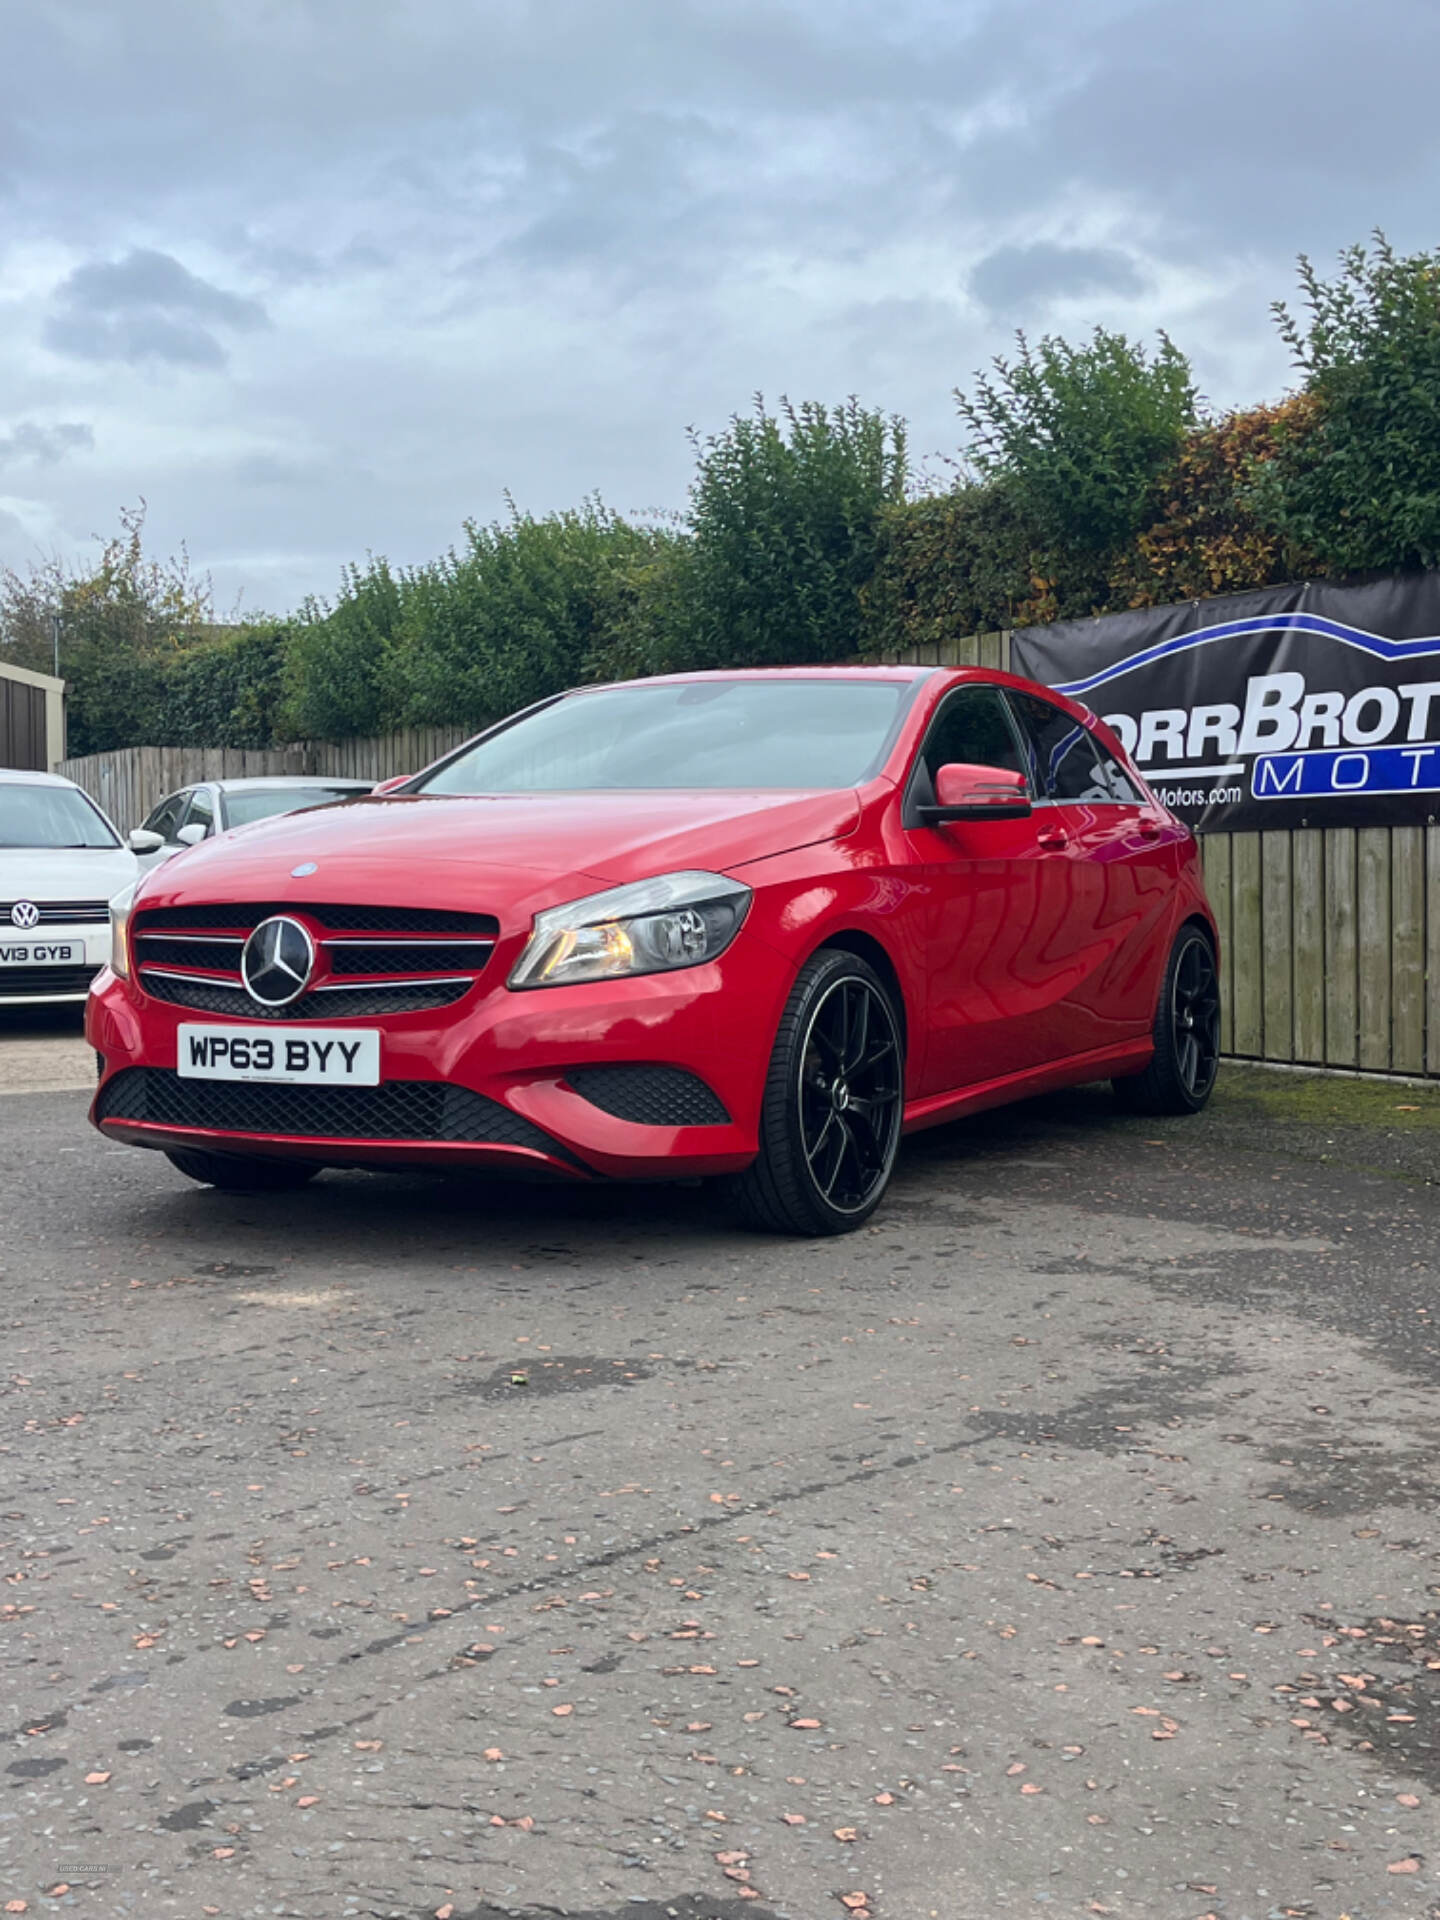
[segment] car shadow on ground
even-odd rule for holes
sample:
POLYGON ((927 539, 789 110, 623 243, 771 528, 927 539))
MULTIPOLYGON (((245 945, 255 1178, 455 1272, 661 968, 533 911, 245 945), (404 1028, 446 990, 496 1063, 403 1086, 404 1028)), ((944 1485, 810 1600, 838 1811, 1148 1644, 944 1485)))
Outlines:
MULTIPOLYGON (((907 1208, 934 1196, 938 1184, 965 1179, 972 1200, 988 1190, 1009 1193, 1035 1169, 1067 1170, 1070 1180, 1112 1188, 1134 1170, 1135 1155, 1166 1148, 1170 1173, 1181 1176, 1188 1165, 1212 1178, 1219 1163, 1238 1158, 1247 1172, 1262 1158, 1269 1168, 1309 1161, 1417 1185, 1440 1181, 1440 1087, 1227 1065, 1210 1106, 1198 1116, 1136 1116, 1120 1109, 1108 1083, 1094 1083, 1002 1107, 911 1136, 903 1143, 893 1187, 869 1229, 881 1233, 899 1225, 907 1208)), ((131 1166, 136 1177, 124 1204, 135 1229, 160 1228, 170 1234, 264 1231, 283 1235, 298 1256, 343 1241, 353 1257, 370 1248, 389 1257, 500 1236, 509 1247, 540 1247, 564 1239, 569 1251, 683 1237, 695 1244, 723 1242, 734 1250, 785 1241, 743 1229, 730 1217, 715 1183, 522 1181, 510 1176, 327 1171, 298 1193, 232 1195, 192 1186, 151 1153, 115 1150, 114 1167, 131 1166)))
MULTIPOLYGON (((785 1237, 753 1233, 733 1221, 717 1183, 528 1181, 510 1176, 326 1170, 309 1186, 294 1193, 229 1194, 190 1185, 155 1162, 157 1154, 135 1154, 150 1176, 134 1198, 150 1218, 160 1208, 170 1229, 223 1227, 225 1223, 283 1233, 299 1254, 342 1236, 357 1250, 373 1235, 385 1242, 448 1239, 472 1226, 507 1237, 613 1242, 617 1236, 662 1239, 678 1233, 710 1240, 719 1234, 738 1247, 783 1243, 785 1237), (156 1174, 166 1190, 156 1192, 156 1174)), ((1106 1086, 1052 1095, 928 1131, 904 1143, 891 1196, 875 1215, 875 1229, 883 1230, 888 1208, 918 1182, 925 1185, 948 1167, 995 1166, 1064 1140, 1093 1142, 1103 1150, 1108 1125, 1125 1126, 1106 1086)))

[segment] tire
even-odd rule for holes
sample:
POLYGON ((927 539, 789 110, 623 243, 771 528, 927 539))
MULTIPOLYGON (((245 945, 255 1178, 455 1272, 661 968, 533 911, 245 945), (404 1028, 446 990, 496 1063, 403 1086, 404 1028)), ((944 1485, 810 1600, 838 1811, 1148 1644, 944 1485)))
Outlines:
POLYGON ((867 962, 839 949, 821 949, 800 971, 781 1019, 767 1075, 761 1115, 759 1156, 749 1168, 724 1183, 730 1203, 746 1224, 760 1230, 814 1237, 854 1231, 865 1223, 881 1201, 893 1171, 903 1119, 904 1042, 900 1019, 886 986, 867 962))
POLYGON ((1198 1113, 1210 1099, 1219 1065, 1220 1015, 1218 967, 1211 937, 1193 922, 1180 930, 1169 956, 1154 1023, 1154 1058, 1142 1073, 1113 1081, 1116 1097, 1127 1112, 1182 1115, 1198 1113))
POLYGON ((299 1162, 182 1149, 169 1152, 165 1156, 176 1169, 191 1180, 228 1192, 255 1192, 296 1190, 308 1184, 321 1168, 299 1162))

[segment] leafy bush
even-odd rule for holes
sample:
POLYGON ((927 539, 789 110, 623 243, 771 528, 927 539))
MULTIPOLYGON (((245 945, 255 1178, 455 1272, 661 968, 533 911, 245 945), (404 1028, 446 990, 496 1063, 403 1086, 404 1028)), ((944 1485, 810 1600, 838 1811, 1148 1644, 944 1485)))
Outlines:
POLYGON ((483 526, 467 522, 465 548, 410 576, 401 619, 390 643, 390 681, 394 716, 401 722, 481 724, 589 678, 604 677, 639 589, 639 575, 663 554, 669 536, 630 524, 592 498, 579 509, 537 518, 513 510, 509 521, 483 526))
POLYGON ((1003 626, 1022 624, 1037 584, 1031 573, 1033 530, 1018 512, 1011 491, 1002 484, 965 484, 948 493, 888 505, 880 517, 875 570, 861 597, 865 615, 864 652, 873 657, 943 643, 1003 626))
POLYGON ((192 576, 186 557, 156 562, 143 552, 143 504, 87 568, 47 560, 28 575, 0 572, 0 655, 44 671, 51 665, 52 615, 61 614, 73 751, 150 741, 260 747, 282 739, 379 733, 404 722, 480 724, 580 681, 680 669, 835 661, 936 645, 979 631, 1218 594, 1324 573, 1440 564, 1440 252, 1399 257, 1380 234, 1342 255, 1338 277, 1327 282, 1302 258, 1303 317, 1275 308, 1304 388, 1279 404, 1202 419, 1188 361, 1162 332, 1155 352, 1101 327, 1078 346, 1048 336, 997 362, 956 400, 969 430, 968 467, 952 491, 910 498, 904 425, 858 404, 755 406, 694 446, 696 468, 686 510, 667 526, 635 525, 591 498, 572 511, 466 525, 463 544, 433 563, 403 570, 378 557, 348 569, 333 603, 308 602, 292 621, 216 626, 208 583, 192 576))
POLYGON ((0 573, 0 636, 5 658, 46 674, 53 670, 53 619, 60 620, 60 672, 70 683, 67 707, 70 751, 80 755, 145 739, 162 695, 166 672, 188 649, 204 645, 213 630, 210 582, 193 575, 185 552, 163 561, 148 557, 144 549, 144 502, 120 513, 121 531, 104 542, 99 558, 88 569, 51 557, 24 574, 9 568, 0 573))
POLYGON ((1110 601, 1114 608, 1152 606, 1277 584, 1326 571, 1321 562, 1256 513, 1257 475, 1277 457, 1282 438, 1299 445, 1314 423, 1315 403, 1309 395, 1300 395, 1280 404, 1235 413, 1192 432, 1157 485, 1157 517, 1117 554, 1109 570, 1110 601))
POLYGON ((395 573, 385 559, 372 556, 364 570, 353 564, 346 570, 342 592, 333 606, 313 600, 305 604, 296 623, 285 666, 285 686, 278 719, 281 737, 332 739, 379 733, 388 724, 392 702, 387 684, 390 660, 412 585, 410 576, 395 573))
POLYGON ((278 710, 284 693, 284 671, 292 631, 285 623, 271 622, 218 631, 203 644, 190 647, 163 666, 148 730, 155 741, 169 745, 262 749, 271 746, 277 737, 278 710))
POLYGON ((1197 422, 1197 396, 1188 360, 1163 332, 1154 360, 1123 335, 1097 327, 1088 343, 1077 346, 1047 335, 1034 347, 1021 332, 1015 360, 995 359, 995 378, 977 373, 973 397, 956 390, 958 409, 972 432, 968 455, 982 479, 1007 484, 1019 513, 1032 527, 1041 550, 1105 553, 1132 537, 1145 524, 1156 480, 1197 422))
POLYGON ((1440 565, 1440 252, 1400 257, 1378 231, 1370 248, 1360 244, 1341 253, 1339 275, 1326 282, 1303 255, 1299 273, 1307 319, 1296 318, 1282 301, 1273 308, 1281 333, 1302 376, 1311 408, 1277 425, 1275 455, 1257 475, 1253 495, 1256 511, 1297 547, 1313 551, 1335 572, 1440 565))
POLYGON ((778 418, 757 398, 751 416, 735 416, 723 433, 696 442, 698 466, 687 518, 689 548, 673 555, 674 567, 652 583, 652 600, 642 611, 651 668, 702 668, 844 660, 860 651, 864 636, 860 594, 875 569, 881 509, 903 500, 908 470, 903 424, 849 401, 840 407, 782 402, 778 418))

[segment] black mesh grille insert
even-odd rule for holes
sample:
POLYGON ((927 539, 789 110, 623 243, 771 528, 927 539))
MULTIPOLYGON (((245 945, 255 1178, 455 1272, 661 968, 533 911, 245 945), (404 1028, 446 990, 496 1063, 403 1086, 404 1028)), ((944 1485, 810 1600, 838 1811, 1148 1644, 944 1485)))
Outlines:
POLYGON ((0 968, 0 998, 40 994, 81 994, 86 992, 99 968, 76 966, 32 966, 17 968, 0 968))
POLYGON ((250 930, 264 919, 281 914, 300 914, 324 930, 337 933, 416 934, 462 934, 493 937, 499 933, 498 922, 491 915, 420 907, 370 906, 292 901, 144 909, 135 916, 134 931, 250 930))
POLYGON ((237 937, 231 940, 212 942, 182 938, 164 938, 149 933, 136 939, 135 951, 138 964, 238 973, 244 943, 237 937))
POLYGON ((242 930, 248 933, 259 921, 276 913, 292 910, 277 905, 217 904, 218 905, 144 909, 133 915, 132 932, 150 931, 242 930))
POLYGON ((529 1121, 469 1089, 440 1082, 392 1081, 376 1087, 294 1086, 188 1079, 168 1069, 130 1068, 118 1074, 100 1091, 96 1119, 247 1133, 360 1141, 404 1140, 502 1145, 530 1149, 579 1165, 568 1151, 529 1121))
POLYGON ((672 1127, 729 1123, 730 1115, 718 1097, 703 1080, 686 1070, 662 1065, 636 1064, 580 1068, 566 1075, 570 1086, 593 1104, 613 1116, 641 1124, 672 1127))
POLYGON ((492 951, 489 946, 474 944, 415 943, 370 945, 347 941, 326 946, 325 953, 330 970, 334 975, 345 977, 392 974, 480 972, 492 951))
POLYGON ((317 989, 285 1007, 268 1009, 255 1002, 243 988, 169 978, 143 965, 139 977, 146 993, 156 999, 203 1012, 232 1015, 252 1020, 298 1021, 360 1017, 428 1010, 452 1004, 469 992, 473 984, 470 980, 440 984, 407 983, 352 989, 317 989))
POLYGON ((499 931, 498 921, 490 915, 429 908, 344 906, 305 906, 302 910, 335 933, 458 934, 495 937, 499 931))

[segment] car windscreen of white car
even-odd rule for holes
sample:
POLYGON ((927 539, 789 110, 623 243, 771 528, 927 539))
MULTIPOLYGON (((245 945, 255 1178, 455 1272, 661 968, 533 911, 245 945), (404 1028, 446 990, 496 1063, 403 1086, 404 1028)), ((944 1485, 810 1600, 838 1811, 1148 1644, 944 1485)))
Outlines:
POLYGON ((223 799, 226 827, 233 828, 253 824, 266 818, 356 797, 356 788, 261 789, 226 793, 223 799))
POLYGON ((79 789, 34 783, 4 781, 0 783, 0 849, 112 849, 121 845, 104 819, 79 789))
POLYGON ((828 790, 856 785, 877 766, 912 685, 900 681, 738 678, 633 684, 574 693, 479 741, 409 791, 448 794, 630 790, 828 790))

